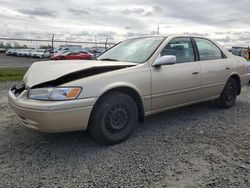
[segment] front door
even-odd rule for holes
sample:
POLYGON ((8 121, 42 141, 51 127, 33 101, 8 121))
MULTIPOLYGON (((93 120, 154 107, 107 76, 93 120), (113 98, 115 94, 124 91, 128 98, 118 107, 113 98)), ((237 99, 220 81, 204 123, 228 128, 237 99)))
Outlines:
POLYGON ((164 65, 160 67, 151 67, 152 81, 152 111, 158 111, 172 107, 186 104, 191 103, 200 99, 200 66, 199 62, 195 61, 195 56, 193 44, 189 37, 179 37, 173 39, 167 44, 159 55, 160 56, 168 55, 172 55, 176 56, 177 62, 172 65, 164 65))

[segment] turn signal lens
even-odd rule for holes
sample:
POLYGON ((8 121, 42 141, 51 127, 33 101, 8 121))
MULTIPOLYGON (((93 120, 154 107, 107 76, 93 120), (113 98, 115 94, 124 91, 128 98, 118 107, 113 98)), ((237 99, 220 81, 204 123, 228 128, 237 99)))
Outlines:
POLYGON ((76 99, 80 93, 81 92, 81 88, 55 88, 52 92, 50 96, 50 99, 53 100, 69 100, 76 99))

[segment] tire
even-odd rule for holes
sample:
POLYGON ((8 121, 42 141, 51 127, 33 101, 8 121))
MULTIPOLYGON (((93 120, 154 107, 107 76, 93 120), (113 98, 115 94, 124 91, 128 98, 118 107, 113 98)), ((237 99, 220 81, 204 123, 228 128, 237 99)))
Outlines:
POLYGON ((216 106, 220 108, 225 108, 225 109, 229 108, 234 105, 237 97, 238 86, 239 87, 235 79, 231 78, 230 77, 226 84, 219 98, 220 99, 215 100, 216 106))
POLYGON ((90 120, 89 129, 90 134, 94 137, 97 142, 104 144, 115 144, 123 141, 129 137, 138 121, 138 108, 134 100, 129 96, 125 94, 118 92, 111 92, 101 98, 95 106, 92 112, 90 120))

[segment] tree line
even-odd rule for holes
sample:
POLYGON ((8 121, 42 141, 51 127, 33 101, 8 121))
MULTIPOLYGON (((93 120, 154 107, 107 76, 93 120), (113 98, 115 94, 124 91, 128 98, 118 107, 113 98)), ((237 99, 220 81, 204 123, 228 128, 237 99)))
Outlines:
MULTIPOLYGON (((0 48, 5 48, 10 49, 8 48, 22 49, 26 49, 30 48, 28 46, 24 44, 20 44, 16 42, 14 44, 8 43, 4 44, 1 40, 0 44, 0 48)), ((42 49, 50 49, 53 47, 50 45, 40 45, 39 48, 42 49)))

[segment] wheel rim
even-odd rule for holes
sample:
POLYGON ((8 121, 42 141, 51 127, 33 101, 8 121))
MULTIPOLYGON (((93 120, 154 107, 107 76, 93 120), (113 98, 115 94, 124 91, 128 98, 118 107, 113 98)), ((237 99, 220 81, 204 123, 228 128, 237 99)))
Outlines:
POLYGON ((232 101, 235 97, 235 91, 232 83, 230 83, 227 87, 225 93, 225 99, 228 101, 232 101))
POLYGON ((129 116, 128 115, 128 111, 126 107, 122 105, 115 105, 117 106, 113 106, 108 112, 105 121, 105 125, 107 129, 110 133, 116 133, 121 131, 125 128, 128 123, 129 116))

